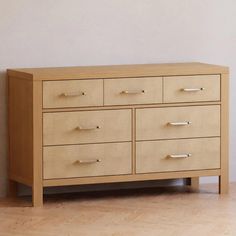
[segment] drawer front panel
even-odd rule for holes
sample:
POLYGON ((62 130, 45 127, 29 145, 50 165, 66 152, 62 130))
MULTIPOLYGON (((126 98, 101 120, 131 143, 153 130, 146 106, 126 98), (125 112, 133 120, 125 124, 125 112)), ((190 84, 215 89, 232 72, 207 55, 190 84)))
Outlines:
POLYGON ((120 105, 137 104, 141 104, 162 103, 162 77, 154 77, 152 78, 138 78, 116 79, 108 79, 104 80, 104 105, 120 105))
POLYGON ((175 171, 194 170, 215 169, 220 168, 220 138, 204 138, 200 139, 173 140, 159 141, 147 141, 137 142, 136 147, 136 172, 139 173, 160 172, 175 171))
POLYGON ((83 143, 111 142, 126 141, 131 141, 131 109, 125 109, 123 110, 114 110, 92 111, 64 112, 44 113, 43 118, 43 135, 44 145, 76 144, 83 143))
POLYGON ((95 106, 103 106, 103 80, 78 80, 56 81, 47 81, 43 82, 43 107, 46 108, 74 107, 95 106))
POLYGON ((220 105, 213 105, 211 106, 202 106, 182 107, 160 108, 153 108, 137 109, 136 112, 136 140, 148 140, 161 139, 180 138, 201 137, 220 136, 220 105))
POLYGON ((199 76, 182 76, 164 77, 164 102, 167 103, 186 102, 209 101, 220 101, 220 75, 201 75, 199 76))
POLYGON ((131 174, 131 143, 127 142, 127 143, 98 144, 58 146, 48 147, 44 147, 43 151, 44 153, 43 170, 44 168, 44 179, 65 178, 92 176, 116 175, 125 174, 131 174))

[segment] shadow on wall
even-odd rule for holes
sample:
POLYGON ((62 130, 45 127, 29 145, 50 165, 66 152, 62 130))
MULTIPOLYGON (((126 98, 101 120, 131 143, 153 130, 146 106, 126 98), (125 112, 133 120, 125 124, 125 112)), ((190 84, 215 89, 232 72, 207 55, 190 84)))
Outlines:
POLYGON ((0 71, 0 197, 5 196, 6 192, 6 188, 7 184, 6 185, 7 179, 7 98, 6 79, 6 72, 4 71, 0 71))

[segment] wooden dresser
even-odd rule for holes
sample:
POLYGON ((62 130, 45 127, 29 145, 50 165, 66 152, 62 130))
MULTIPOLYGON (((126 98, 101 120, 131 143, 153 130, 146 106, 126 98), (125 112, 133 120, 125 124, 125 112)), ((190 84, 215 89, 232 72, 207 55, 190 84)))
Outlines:
POLYGON ((43 187, 88 184, 183 178, 197 189, 200 176, 219 176, 219 187, 220 193, 228 193, 228 75, 229 71, 227 67, 198 63, 179 63, 177 64, 160 64, 82 67, 15 69, 8 69, 9 115, 9 195, 16 195, 18 182, 32 187, 33 206, 41 206, 43 202, 43 187))

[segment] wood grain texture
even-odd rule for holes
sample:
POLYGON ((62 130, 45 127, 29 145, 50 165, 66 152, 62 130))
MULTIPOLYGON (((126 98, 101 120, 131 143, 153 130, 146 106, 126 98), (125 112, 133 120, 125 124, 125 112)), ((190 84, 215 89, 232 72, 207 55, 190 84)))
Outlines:
POLYGON ((229 75, 227 74, 223 74, 225 75, 221 75, 221 92, 222 96, 221 115, 221 165, 222 173, 219 179, 219 189, 220 193, 228 193, 229 175, 229 75))
POLYGON ((137 109, 136 112, 137 121, 136 122, 136 140, 146 140, 163 139, 184 138, 199 137, 220 136, 220 106, 206 106, 184 107, 155 108, 149 109, 150 108, 141 109, 137 109), (169 122, 185 122, 187 121, 191 122, 191 124, 183 126, 175 126, 169 125, 169 122))
MULTIPOLYGON (((78 111, 88 111, 95 110, 100 109, 98 110, 117 109, 125 109, 129 108, 133 109, 140 108, 152 108, 171 107, 186 107, 193 106, 191 107, 202 105, 219 105, 222 103, 219 101, 215 101, 211 102, 191 102, 181 103, 155 104, 142 104, 124 105, 108 106, 104 106, 97 108, 96 106, 95 108, 91 107, 79 107, 67 108, 63 108, 64 113, 65 112, 78 111)), ((56 112, 61 112, 62 110, 62 108, 50 108, 46 109, 43 109, 44 114, 45 113, 56 112)))
POLYGON ((40 81, 34 81, 33 86, 33 140, 33 179, 32 194, 33 206, 37 206, 38 207, 42 206, 43 202, 43 184, 42 169, 43 153, 42 149, 43 143, 43 136, 42 131, 43 133, 42 114, 42 82, 40 81))
POLYGON ((136 147, 136 172, 139 173, 162 172, 174 171, 193 170, 215 169, 220 168, 220 138, 202 138, 200 139, 192 139, 176 140, 154 141, 145 141, 137 142, 136 147), (168 155, 180 155, 183 154, 190 154, 190 157, 182 158, 172 158, 168 155))
POLYGON ((32 160, 33 152, 33 82, 25 80, 23 81, 16 79, 18 78, 10 77, 8 79, 8 94, 9 98, 8 102, 9 112, 8 116, 9 128, 9 178, 18 182, 31 186, 33 182, 33 158, 32 160))
POLYGON ((76 144, 86 143, 111 142, 127 141, 131 141, 131 109, 125 109, 123 110, 114 110, 92 111, 70 112, 44 113, 43 118, 43 135, 44 145, 76 144), (78 130, 77 128, 78 126, 85 129, 88 128, 96 128, 93 130, 78 130), (96 127, 101 127, 97 129, 96 127))
POLYGON ((200 191, 194 191, 190 188, 181 186, 171 187, 160 187, 140 189, 79 193, 50 196, 45 197, 44 209, 33 209, 29 207, 31 203, 28 198, 22 198, 17 201, 9 199, 0 199, 0 206, 1 210, 0 217, 1 236, 56 236, 61 235, 80 236, 89 236, 93 235, 106 236, 127 236, 131 235, 138 236, 155 236, 159 235, 172 236, 200 236, 198 235, 206 236, 210 235, 219 236, 225 235, 232 236, 236 235, 236 206, 235 202, 236 188, 236 183, 231 183, 229 195, 217 195, 217 184, 205 185, 201 185, 200 191))
POLYGON ((139 104, 143 104, 162 103, 162 77, 156 77, 150 78, 146 77, 142 78, 110 79, 104 80, 104 105, 122 105, 139 104), (128 93, 123 93, 125 91, 128 93))
POLYGON ((104 176, 92 177, 74 178, 60 179, 56 179, 44 180, 42 185, 46 187, 55 186, 79 185, 87 184, 108 183, 123 182, 144 181, 151 180, 168 179, 189 178, 197 177, 212 176, 220 176, 221 174, 221 170, 219 169, 214 169, 212 170, 197 170, 187 171, 165 172, 156 173, 140 174, 130 175, 104 176))
POLYGON ((131 174, 132 170, 131 148, 131 144, 129 141, 124 143, 95 144, 83 145, 72 145, 60 146, 44 147, 44 155, 43 165, 44 175, 44 179, 66 178, 92 176, 118 175, 127 174, 131 174), (96 162, 87 163, 85 161, 94 161, 96 162), (86 163, 77 163, 78 161, 82 161, 86 163))
POLYGON ((66 81, 43 81, 43 108, 56 108, 73 107, 96 106, 103 106, 103 80, 70 80, 66 81))
POLYGON ((16 69, 9 69, 7 73, 11 76, 17 76, 18 78, 22 78, 32 80, 53 80, 76 79, 88 79, 109 78, 142 77, 154 76, 183 75, 210 74, 215 74, 228 73, 229 69, 227 67, 194 62, 190 63, 180 63, 158 64, 151 64, 129 65, 100 66, 92 66, 70 67, 44 68, 38 68, 16 69))
POLYGON ((219 101, 220 99, 220 75, 197 75, 193 76, 178 76, 164 77, 164 102, 167 103, 186 102, 209 101, 219 101), (183 90, 184 89, 198 89, 201 88, 204 90, 196 91, 192 91, 188 92, 183 90))

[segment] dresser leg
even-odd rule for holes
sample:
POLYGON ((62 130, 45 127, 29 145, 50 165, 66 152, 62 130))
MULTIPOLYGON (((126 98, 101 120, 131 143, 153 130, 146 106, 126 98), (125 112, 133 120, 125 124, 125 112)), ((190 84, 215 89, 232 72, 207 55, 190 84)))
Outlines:
POLYGON ((229 189, 228 184, 228 177, 224 175, 220 175, 222 176, 219 176, 219 193, 222 194, 227 194, 228 192, 228 187, 229 189))
POLYGON ((33 186, 32 189, 32 198, 33 206, 35 207, 39 207, 43 206, 43 187, 41 186, 33 186))
POLYGON ((17 182, 13 180, 8 180, 8 184, 7 195, 8 197, 13 198, 17 197, 17 193, 18 187, 17 182))
POLYGON ((199 188, 199 177, 194 177, 192 178, 191 179, 191 186, 194 190, 198 190, 199 188))

